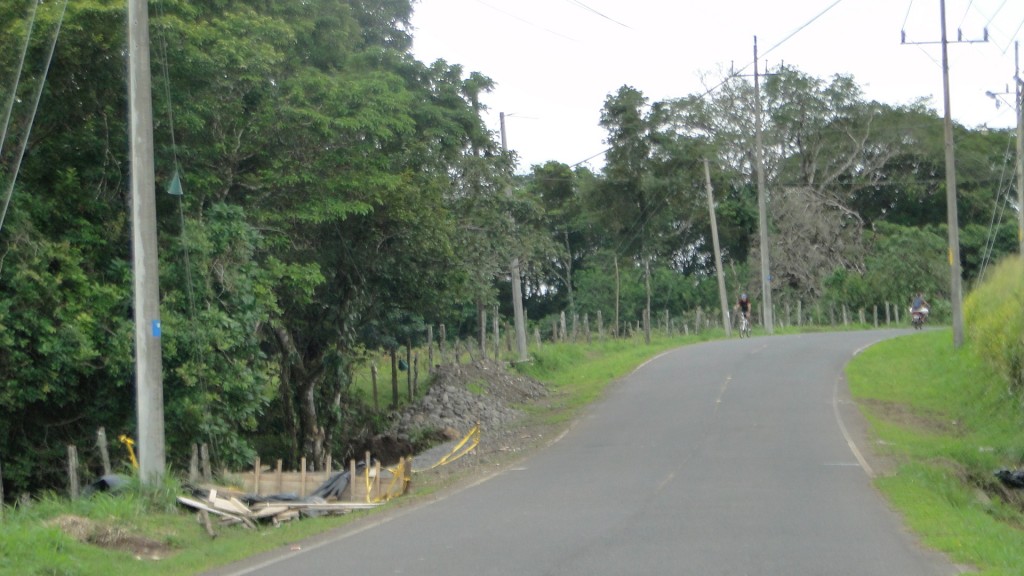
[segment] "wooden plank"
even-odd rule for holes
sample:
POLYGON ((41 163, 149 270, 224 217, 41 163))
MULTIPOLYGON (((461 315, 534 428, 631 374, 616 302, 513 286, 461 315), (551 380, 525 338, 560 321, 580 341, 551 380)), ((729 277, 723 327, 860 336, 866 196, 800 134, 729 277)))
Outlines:
POLYGON ((204 527, 206 531, 211 538, 216 538, 217 535, 214 531, 211 523, 209 517, 209 513, 205 510, 199 510, 197 513, 200 522, 204 527))
POLYGON ((290 511, 283 512, 273 517, 274 522, 280 522, 289 521, 299 517, 300 513, 295 510, 288 510, 290 511))
POLYGON ((180 503, 193 508, 215 514, 219 516, 233 518, 237 515, 226 511, 218 509, 203 503, 180 495, 176 500, 180 503))
POLYGON ((288 503, 280 503, 294 509, 334 510, 361 509, 368 509, 380 506, 380 503, 339 502, 326 502, 322 503, 306 502, 286 502, 288 503))
POLYGON ((238 510, 240 514, 247 515, 253 514, 249 507, 247 506, 237 498, 232 496, 228 500, 231 506, 238 510))
POLYGON ((274 516, 292 509, 292 508, 287 505, 281 504, 283 505, 275 505, 267 506, 253 513, 253 518, 258 519, 262 519, 274 516))

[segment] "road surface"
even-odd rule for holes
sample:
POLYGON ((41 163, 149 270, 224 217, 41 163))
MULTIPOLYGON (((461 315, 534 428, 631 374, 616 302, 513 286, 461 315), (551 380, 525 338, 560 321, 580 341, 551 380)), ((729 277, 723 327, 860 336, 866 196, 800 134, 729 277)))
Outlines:
POLYGON ((922 548, 871 484, 870 447, 864 445, 855 408, 847 399, 841 370, 858 350, 882 339, 910 332, 899 330, 734 339, 679 348, 655 358, 615 385, 557 442, 499 475, 428 504, 388 511, 303 546, 302 550, 270 554, 215 572, 225 576, 360 574, 475 576, 488 575, 653 575, 936 576, 962 572, 942 556, 922 548))

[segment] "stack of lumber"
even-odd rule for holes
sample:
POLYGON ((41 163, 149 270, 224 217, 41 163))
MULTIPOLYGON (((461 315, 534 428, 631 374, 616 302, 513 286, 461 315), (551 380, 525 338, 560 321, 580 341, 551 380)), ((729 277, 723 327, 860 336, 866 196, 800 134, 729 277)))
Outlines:
MULTIPOLYGON (((328 502, 322 499, 313 498, 304 500, 285 500, 263 499, 248 506, 239 496, 229 494, 219 495, 217 489, 212 489, 204 496, 200 490, 195 491, 194 497, 179 496, 177 500, 180 504, 196 510, 204 520, 211 514, 220 517, 222 525, 240 524, 248 528, 255 528, 258 522, 269 522, 276 524, 297 518, 302 514, 320 513, 343 514, 353 510, 371 508, 379 504, 369 503, 341 502, 328 502)), ((208 525, 208 531, 212 531, 208 525)))

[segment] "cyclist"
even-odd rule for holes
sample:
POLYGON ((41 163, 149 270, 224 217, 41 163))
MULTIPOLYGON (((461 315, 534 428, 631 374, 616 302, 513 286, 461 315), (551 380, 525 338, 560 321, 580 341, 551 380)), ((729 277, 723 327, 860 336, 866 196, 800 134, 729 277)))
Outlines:
POLYGON ((734 308, 740 310, 743 315, 749 322, 750 318, 751 303, 747 294, 744 291, 741 295, 734 308))
POLYGON ((923 320, 927 318, 930 306, 923 296, 922 292, 917 292, 915 296, 913 297, 911 307, 911 314, 921 314, 923 320))

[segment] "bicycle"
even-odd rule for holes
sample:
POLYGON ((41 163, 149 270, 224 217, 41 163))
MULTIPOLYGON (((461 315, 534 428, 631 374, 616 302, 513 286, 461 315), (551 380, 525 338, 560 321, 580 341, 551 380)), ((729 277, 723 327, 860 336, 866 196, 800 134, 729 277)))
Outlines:
POLYGON ((740 318, 740 326, 739 328, 740 338, 751 337, 751 325, 749 320, 746 315, 741 313, 740 318))

